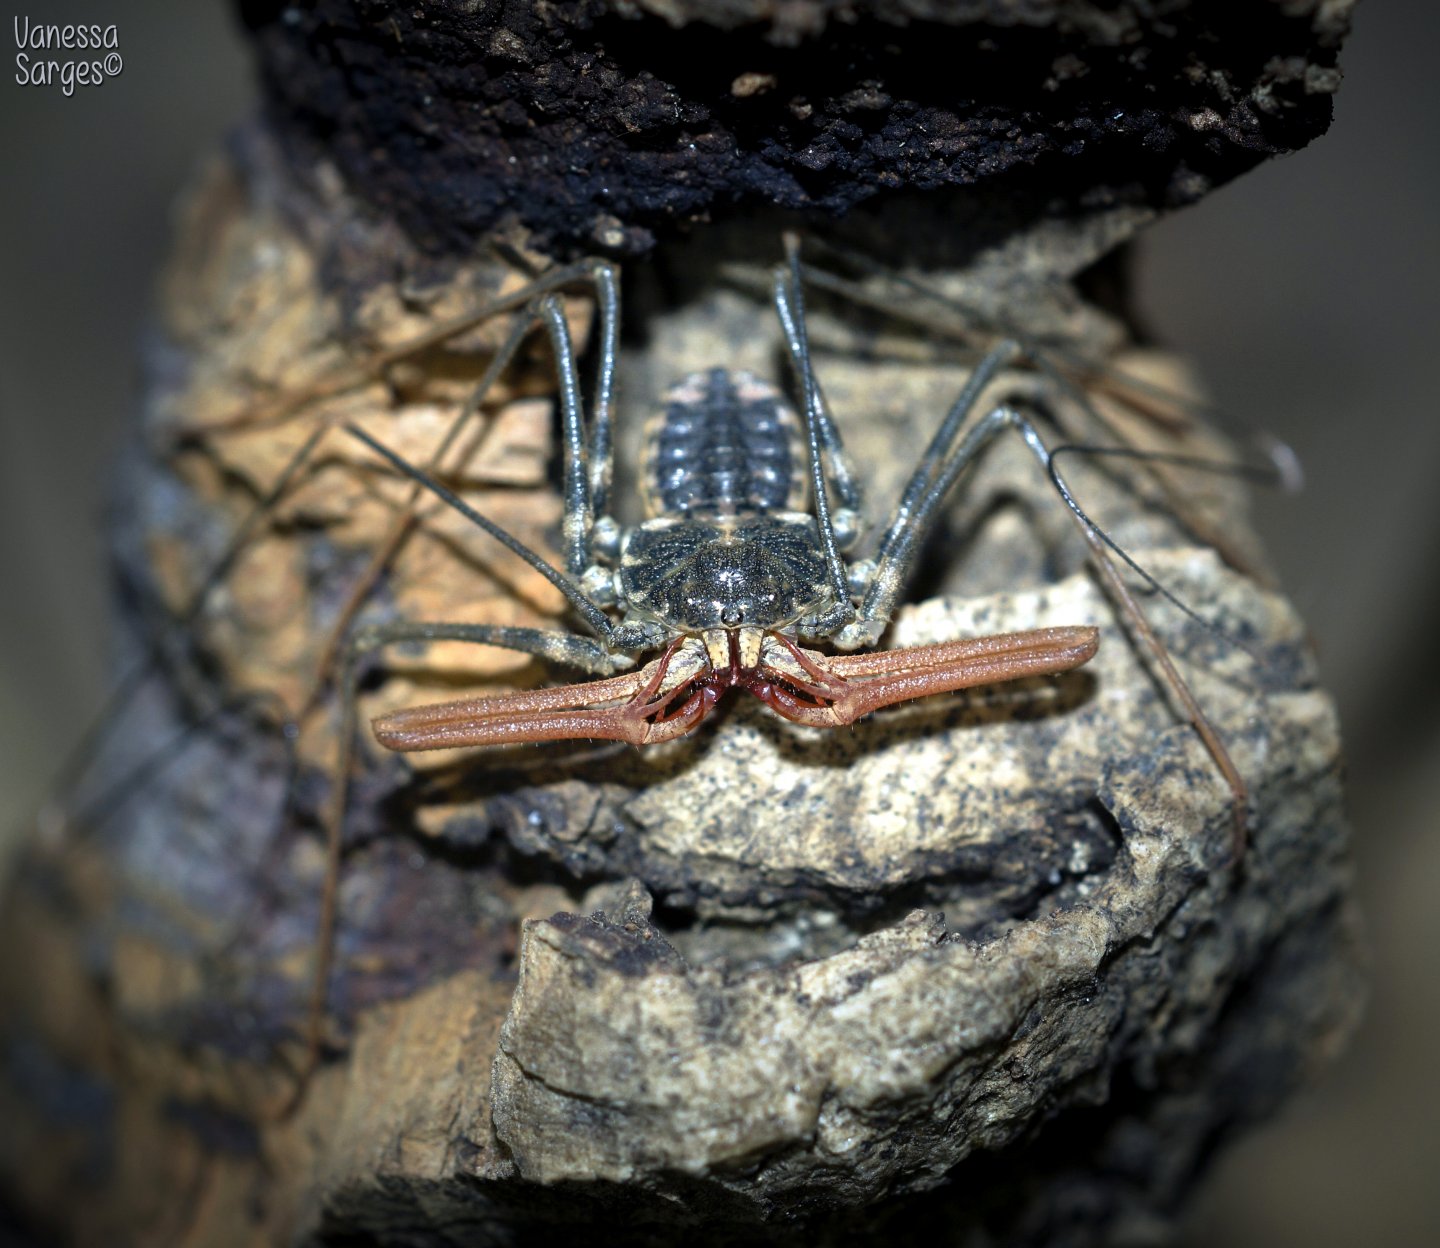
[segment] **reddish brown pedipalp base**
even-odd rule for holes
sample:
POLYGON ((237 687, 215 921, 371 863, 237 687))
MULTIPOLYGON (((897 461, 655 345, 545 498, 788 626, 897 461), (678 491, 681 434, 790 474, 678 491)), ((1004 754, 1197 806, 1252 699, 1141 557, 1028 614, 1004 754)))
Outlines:
POLYGON ((1067 671, 1085 664, 1098 650, 1098 629, 1079 626, 1035 630, 854 655, 827 656, 803 649, 779 633, 764 632, 762 645, 747 660, 738 632, 730 632, 706 651, 708 661, 671 684, 666 679, 682 647, 699 648, 699 639, 677 638, 659 657, 637 671, 620 676, 557 687, 419 707, 376 718, 372 725, 379 743, 401 752, 595 738, 646 746, 685 735, 708 715, 728 687, 746 688, 786 719, 811 727, 841 727, 885 706, 969 687, 1067 671))

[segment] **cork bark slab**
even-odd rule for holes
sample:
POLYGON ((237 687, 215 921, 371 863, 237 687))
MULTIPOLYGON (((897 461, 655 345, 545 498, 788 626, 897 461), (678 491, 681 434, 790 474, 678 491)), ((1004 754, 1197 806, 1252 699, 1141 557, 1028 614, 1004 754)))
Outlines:
MULTIPOLYGON (((283 735, 312 688, 328 628, 408 490, 333 432, 189 631, 176 623, 221 549, 309 432, 346 417, 422 461, 505 333, 498 317, 323 401, 257 420, 277 398, 515 287, 559 256, 601 247, 627 262, 617 496, 630 521, 638 429, 666 386, 691 369, 725 365, 788 381, 766 283, 782 228, 809 225, 808 260, 853 282, 858 301, 810 291, 817 369, 880 520, 998 321, 1048 348, 1135 446, 1215 459, 1245 453, 1177 402, 1138 399, 1108 368, 1191 391, 1183 364, 1136 346, 1104 257, 1156 213, 1323 129, 1345 5, 1290 5, 1233 30, 1178 2, 1163 23, 1131 6, 862 4, 445 6, 377 12, 328 3, 298 10, 249 5, 271 108, 195 186, 180 220, 144 417, 113 528, 130 640, 166 655, 101 762, 28 856, 0 913, 1 1163, 24 1210, 79 1242, 474 1244, 575 1236, 630 1242, 1089 1244, 1157 1239, 1219 1141, 1309 1078, 1353 1028, 1360 992, 1335 719, 1294 612, 1267 584, 1238 482, 1072 456, 1063 471, 1090 514, 1210 628, 1152 596, 1145 606, 1251 787, 1251 847, 1232 864, 1229 793, 1085 568, 1084 547, 1044 476, 1019 444, 994 446, 948 507, 887 646, 1053 624, 1098 624, 1100 655, 1070 676, 934 699, 828 734, 794 728, 737 699, 694 737, 645 753, 580 745, 401 762, 364 740, 352 786, 328 1059, 292 1119, 273 1119, 298 1057, 323 862, 316 826, 333 783, 334 699, 283 735), (113 801, 105 786, 189 724, 172 765, 113 801), (688 81, 683 51, 734 37, 724 82, 688 81), (874 275, 823 252, 825 242, 860 247, 884 262, 874 275)), ((562 603, 550 584, 441 509, 428 507, 367 600, 364 616, 558 625, 562 603)), ((541 550, 557 547, 551 363, 536 347, 501 378, 453 485, 541 550)), ((362 714, 558 677, 520 655, 448 644, 391 653, 362 687, 362 714)), ((1048 412, 1055 442, 1097 437, 1080 405, 1032 368, 998 386, 1048 412)), ((592 301, 574 289, 565 307, 578 342, 592 334, 592 301)))

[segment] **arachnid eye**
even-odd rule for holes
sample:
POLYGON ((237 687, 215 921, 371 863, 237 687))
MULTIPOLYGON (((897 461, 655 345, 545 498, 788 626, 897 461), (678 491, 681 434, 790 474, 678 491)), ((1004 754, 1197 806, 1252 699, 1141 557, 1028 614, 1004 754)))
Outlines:
POLYGON ((721 614, 721 623, 728 627, 737 627, 744 623, 745 615, 743 609, 736 607, 730 607, 723 610, 721 614))

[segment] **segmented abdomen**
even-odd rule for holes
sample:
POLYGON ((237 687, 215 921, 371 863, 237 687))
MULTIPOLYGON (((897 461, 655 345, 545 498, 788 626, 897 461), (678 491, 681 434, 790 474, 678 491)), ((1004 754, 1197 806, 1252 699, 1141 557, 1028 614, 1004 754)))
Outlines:
POLYGON ((643 480, 648 514, 720 517, 804 509, 807 497, 803 430, 796 414, 773 387, 749 373, 714 369, 689 375, 667 392, 664 409, 646 427, 643 480))

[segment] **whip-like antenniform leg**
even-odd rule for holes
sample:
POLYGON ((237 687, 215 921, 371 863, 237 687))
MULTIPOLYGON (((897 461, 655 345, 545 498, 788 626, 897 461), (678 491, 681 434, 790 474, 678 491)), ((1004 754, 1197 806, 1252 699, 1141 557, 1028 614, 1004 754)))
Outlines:
MULTIPOLYGON (((842 650, 875 644, 887 625, 941 506, 963 473, 1001 432, 1013 429, 1040 463, 1084 536, 1098 572, 1155 666, 1156 674, 1187 715, 1232 794, 1235 825, 1233 856, 1243 853, 1248 824, 1248 791, 1228 751, 1114 567, 1112 552, 1151 587, 1188 614, 1192 614, 1099 529, 1079 507, 1036 428, 1024 415, 1009 406, 993 409, 960 435, 984 390, 1022 350, 1021 343, 1006 339, 993 348, 972 374, 936 432, 907 485, 881 539, 868 584, 853 621, 835 633, 834 642, 842 650)), ((789 267, 776 271, 775 299, 792 359, 803 380, 808 405, 822 407, 799 308, 799 261, 792 243, 789 267)), ((826 512, 820 510, 822 529, 826 512)))

